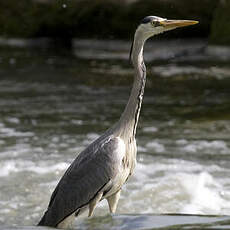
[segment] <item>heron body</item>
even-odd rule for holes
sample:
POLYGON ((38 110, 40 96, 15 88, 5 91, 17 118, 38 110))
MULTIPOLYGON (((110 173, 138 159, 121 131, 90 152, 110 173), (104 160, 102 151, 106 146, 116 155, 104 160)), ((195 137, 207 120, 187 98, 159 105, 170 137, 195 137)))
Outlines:
POLYGON ((80 215, 85 210, 89 210, 89 216, 91 216, 98 202, 104 199, 107 199, 109 207, 111 213, 115 213, 122 186, 132 174, 136 164, 136 158, 137 148, 135 138, 136 130, 142 103, 146 78, 146 69, 143 58, 143 49, 145 41, 150 37, 157 34, 180 27, 196 24, 196 21, 180 20, 169 20, 154 16, 148 16, 142 20, 135 33, 132 47, 130 52, 130 56, 134 69, 134 81, 131 93, 125 109, 119 120, 114 126, 109 129, 100 137, 92 143, 76 157, 59 182, 52 195, 47 210, 38 225, 45 226, 49 226, 61 228, 67 228, 76 216, 80 215))

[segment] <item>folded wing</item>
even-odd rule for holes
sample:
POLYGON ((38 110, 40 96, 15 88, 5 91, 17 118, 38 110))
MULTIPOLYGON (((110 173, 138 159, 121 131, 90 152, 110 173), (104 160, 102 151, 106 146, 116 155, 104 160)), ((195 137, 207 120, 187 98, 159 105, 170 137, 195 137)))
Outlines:
POLYGON ((89 146, 82 152, 78 156, 70 166, 65 173, 52 194, 48 208, 38 225, 52 226, 55 227, 66 218, 81 208, 89 204, 92 199, 96 196, 98 192, 105 188, 109 191, 108 183, 111 183, 112 188, 112 182, 121 167, 121 163, 125 150, 120 147, 125 145, 120 142, 124 142, 119 138, 109 136, 111 137, 101 137, 89 146))

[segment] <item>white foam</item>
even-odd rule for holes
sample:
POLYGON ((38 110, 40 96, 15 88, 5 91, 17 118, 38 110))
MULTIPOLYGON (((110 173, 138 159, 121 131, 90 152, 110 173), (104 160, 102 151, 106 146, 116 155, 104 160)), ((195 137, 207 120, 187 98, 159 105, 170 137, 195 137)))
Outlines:
POLYGON ((165 150, 165 149, 164 145, 163 145, 156 141, 153 141, 146 144, 147 149, 148 148, 155 151, 156 152, 161 153, 159 152, 164 152, 165 150))
POLYGON ((55 137, 52 137, 51 141, 55 143, 58 143, 60 140, 61 139, 57 136, 53 136, 55 137))
POLYGON ((147 152, 147 149, 145 147, 138 145, 137 148, 137 152, 147 152))
POLYGON ((18 161, 11 160, 7 160, 9 161, 0 162, 0 177, 3 177, 8 176, 12 173, 25 172, 25 171, 40 174, 55 173, 66 170, 68 168, 69 164, 62 162, 53 165, 46 163, 40 163, 40 165, 33 163, 35 162, 29 161, 24 161, 16 160, 18 161))
POLYGON ((23 132, 17 131, 13 128, 9 128, 2 126, 4 127, 0 127, 0 136, 5 137, 29 137, 34 136, 34 133, 32 132, 23 132))
POLYGON ((38 174, 42 174, 51 173, 59 171, 63 171, 67 169, 69 165, 69 164, 62 162, 63 163, 54 164, 56 165, 46 166, 48 165, 41 167, 43 166, 38 167, 40 166, 32 166, 27 168, 26 171, 30 171, 38 174))
POLYGON ((146 157, 139 162, 138 162, 133 175, 126 186, 124 186, 122 194, 122 199, 119 203, 118 209, 122 212, 145 213, 147 209, 149 213, 169 213, 171 212, 195 214, 215 214, 213 215, 223 214, 230 215, 230 206, 228 188, 225 184, 229 184, 230 180, 227 178, 225 182, 221 181, 220 178, 214 178, 210 172, 226 172, 226 170, 216 165, 200 165, 199 163, 190 161, 175 159, 164 159, 156 160, 153 156, 146 157))
POLYGON ((176 144, 180 145, 184 145, 188 143, 188 141, 184 139, 178 139, 180 140, 176 140, 176 144))
POLYGON ((7 208, 5 209, 0 209, 0 213, 3 214, 7 214, 11 212, 11 210, 7 208))
POLYGON ((71 122, 72 123, 75 125, 82 125, 83 123, 83 121, 81 120, 72 119, 71 122))
POLYGON ((215 150, 215 151, 219 150, 218 153, 230 153, 230 151, 225 142, 223 141, 215 140, 217 141, 193 141, 189 144, 183 147, 182 150, 186 152, 191 152, 195 153, 201 150, 206 150, 204 149, 211 150, 215 150))
POLYGON ((4 161, 6 162, 1 162, 0 165, 0 177, 4 177, 9 175, 10 173, 14 172, 18 172, 18 170, 14 161, 4 161))
POLYGON ((184 151, 189 152, 193 152, 193 153, 197 152, 198 148, 198 146, 193 144, 190 144, 188 145, 183 148, 184 151))
POLYGON ((31 153, 31 151, 36 152, 37 152, 38 148, 35 148, 32 150, 30 145, 28 144, 22 143, 18 143, 13 146, 7 147, 5 147, 4 152, 3 150, 0 154, 0 160, 1 158, 4 159, 9 159, 9 155, 11 159, 16 157, 19 156, 24 156, 31 153))
POLYGON ((0 140, 0 145, 6 144, 5 143, 5 141, 4 140, 0 140))
POLYGON ((8 120, 7 121, 11 123, 18 124, 20 123, 20 120, 18 118, 14 117, 10 117, 6 119, 8 120))
POLYGON ((135 170, 135 176, 139 182, 142 181, 142 178, 145 177, 153 178, 156 174, 162 173, 166 176, 169 176, 178 172, 185 173, 200 171, 201 171, 205 168, 204 167, 194 162, 184 160, 172 159, 167 159, 160 161, 152 163, 150 159, 146 159, 138 163, 135 170))
POLYGON ((215 78, 220 79, 228 78, 229 76, 230 69, 222 67, 223 68, 212 66, 207 68, 203 68, 191 66, 179 66, 174 64, 170 64, 166 66, 154 66, 154 68, 152 68, 153 72, 164 77, 171 77, 177 75, 182 75, 180 74, 187 75, 197 75, 211 76, 215 78))
POLYGON ((145 132, 149 132, 152 133, 153 132, 157 132, 158 130, 158 128, 153 126, 151 127, 147 127, 143 128, 144 133, 145 132))
POLYGON ((184 213, 195 214, 225 214, 221 211, 225 206, 230 207, 230 203, 223 199, 221 195, 222 187, 209 173, 205 172, 201 172, 200 174, 182 175, 184 180, 180 180, 181 184, 184 189, 184 191, 188 196, 187 204, 180 211, 184 213))
POLYGON ((90 140, 94 140, 98 138, 100 136, 96 133, 89 133, 88 135, 87 133, 87 138, 90 140))

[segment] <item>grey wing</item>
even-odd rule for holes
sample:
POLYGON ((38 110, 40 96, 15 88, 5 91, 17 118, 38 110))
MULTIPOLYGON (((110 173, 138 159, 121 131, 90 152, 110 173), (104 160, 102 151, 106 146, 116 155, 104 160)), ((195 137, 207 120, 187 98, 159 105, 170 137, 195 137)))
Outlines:
POLYGON ((66 218, 80 208, 88 204, 107 183, 115 177, 120 167, 124 150, 121 150, 121 138, 110 138, 104 138, 93 143, 81 153, 69 167, 52 194, 48 209, 41 220, 38 225, 56 226, 66 218))

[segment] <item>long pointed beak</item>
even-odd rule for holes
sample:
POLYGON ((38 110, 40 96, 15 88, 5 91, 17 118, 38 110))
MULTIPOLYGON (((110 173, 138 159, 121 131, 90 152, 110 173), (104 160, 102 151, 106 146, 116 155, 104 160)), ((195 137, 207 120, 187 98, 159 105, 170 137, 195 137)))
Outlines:
POLYGON ((199 23, 198 21, 190 20, 166 20, 164 21, 160 21, 160 24, 167 29, 182 27, 193 25, 199 23))

